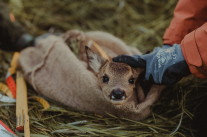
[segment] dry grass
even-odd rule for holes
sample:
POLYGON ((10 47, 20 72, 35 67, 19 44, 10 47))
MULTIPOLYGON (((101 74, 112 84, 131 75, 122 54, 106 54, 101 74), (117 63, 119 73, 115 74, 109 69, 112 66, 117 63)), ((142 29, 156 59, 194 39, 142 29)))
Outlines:
MULTIPOLYGON (((57 32, 63 32, 69 29, 94 30, 100 30, 109 32, 123 39, 127 44, 138 48, 143 52, 154 49, 153 47, 162 45, 162 37, 172 18, 174 8, 177 2, 172 0, 168 1, 164 0, 136 0, 103 0, 105 1, 97 0, 37 0, 30 1, 28 0, 16 0, 16 3, 10 3, 10 8, 13 12, 17 20, 32 34, 36 36, 46 33, 49 29, 53 28, 57 32)), ((207 80, 199 80, 190 76, 173 86, 166 89, 157 103, 152 106, 151 116, 140 122, 133 121, 126 119, 118 118, 109 114, 109 117, 103 117, 92 114, 87 114, 84 112, 72 109, 55 102, 48 99, 52 107, 49 109, 44 110, 40 103, 29 100, 29 107, 30 125, 32 137, 39 137, 52 136, 56 137, 71 136, 127 136, 150 137, 166 137, 171 135, 176 137, 185 136, 187 137, 192 136, 197 132, 190 127, 190 122, 197 110, 197 108, 207 96, 205 91, 207 88, 207 80)), ((22 137, 23 133, 18 133, 15 129, 16 122, 15 113, 15 104, 0 103, 0 119, 12 129, 18 135, 22 137)), ((11 59, 11 53, 0 51, 0 81, 5 82, 5 75, 11 59)), ((28 97, 36 94, 30 86, 28 89, 28 97)))

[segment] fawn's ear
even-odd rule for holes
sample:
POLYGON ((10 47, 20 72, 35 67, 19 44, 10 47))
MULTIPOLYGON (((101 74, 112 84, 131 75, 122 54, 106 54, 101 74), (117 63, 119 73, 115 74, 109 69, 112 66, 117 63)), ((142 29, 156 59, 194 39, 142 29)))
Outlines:
POLYGON ((108 60, 102 57, 96 53, 87 46, 85 46, 86 52, 87 57, 89 65, 94 72, 98 73, 100 70, 100 69, 108 60))

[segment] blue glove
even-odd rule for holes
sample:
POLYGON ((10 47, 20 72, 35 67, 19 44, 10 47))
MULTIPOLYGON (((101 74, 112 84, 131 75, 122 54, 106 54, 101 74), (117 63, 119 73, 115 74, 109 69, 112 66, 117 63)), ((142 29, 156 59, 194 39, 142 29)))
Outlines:
POLYGON ((125 55, 121 55, 114 58, 113 59, 114 62, 120 62, 125 63, 131 66, 131 67, 135 67, 146 68, 145 77, 145 79, 155 84, 167 85, 168 86, 176 83, 182 79, 184 77, 190 74, 191 74, 188 66, 184 58, 181 50, 181 46, 177 44, 172 45, 174 46, 164 45, 164 46, 160 48, 160 47, 155 48, 152 53, 143 55, 135 55, 131 56, 125 55))

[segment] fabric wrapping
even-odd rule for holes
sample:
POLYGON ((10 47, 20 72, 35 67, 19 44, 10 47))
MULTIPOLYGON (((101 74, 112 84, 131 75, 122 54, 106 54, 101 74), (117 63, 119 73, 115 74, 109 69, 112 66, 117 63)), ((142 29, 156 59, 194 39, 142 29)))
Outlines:
POLYGON ((107 115, 105 112, 112 114, 119 117, 123 117, 135 120, 141 120, 149 116, 150 112, 150 106, 159 98, 161 90, 163 89, 163 86, 159 86, 153 85, 146 98, 140 86, 138 84, 137 93, 132 97, 137 99, 134 101, 127 101, 124 105, 120 106, 115 106, 113 105, 105 99, 98 84, 96 76, 91 71, 87 70, 86 66, 79 60, 67 46, 64 41, 61 37, 53 36, 48 37, 39 41, 36 47, 29 47, 21 51, 20 57, 18 63, 18 69, 21 69, 27 82, 29 82, 39 94, 41 94, 49 98, 62 103, 68 106, 84 111, 102 115, 107 115))

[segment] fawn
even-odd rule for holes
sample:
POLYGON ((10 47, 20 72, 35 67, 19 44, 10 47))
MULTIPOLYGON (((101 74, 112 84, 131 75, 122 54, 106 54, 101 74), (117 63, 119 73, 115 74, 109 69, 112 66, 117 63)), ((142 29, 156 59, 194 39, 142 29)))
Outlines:
POLYGON ((134 89, 135 87, 135 83, 139 75, 142 70, 138 69, 131 68, 129 65, 123 63, 119 63, 108 60, 102 57, 86 46, 86 51, 88 62, 90 67, 95 73, 98 79, 98 82, 102 90, 103 94, 105 98, 106 99, 115 105, 121 105, 131 97, 134 89))
MULTIPOLYGON (((122 54, 134 55, 135 54, 141 54, 141 52, 135 48, 127 46, 126 44, 119 39, 108 33, 97 31, 87 32, 85 33, 81 31, 77 30, 70 30, 63 35, 64 40, 67 41, 68 38, 81 42, 81 45, 79 51, 80 52, 79 57, 80 59, 88 64, 87 68, 94 72, 97 78, 99 85, 106 100, 117 106, 121 105, 130 100, 134 100, 139 93, 136 93, 135 89, 137 84, 136 83, 137 79, 144 70, 145 69, 139 68, 133 68, 126 64, 122 63, 112 62, 112 58, 122 54), (87 46, 90 40, 93 40, 98 43, 103 50, 109 55, 109 60, 104 58, 99 55, 97 49, 91 49, 87 46)), ((146 85, 149 87, 150 88, 150 85, 146 85)))

